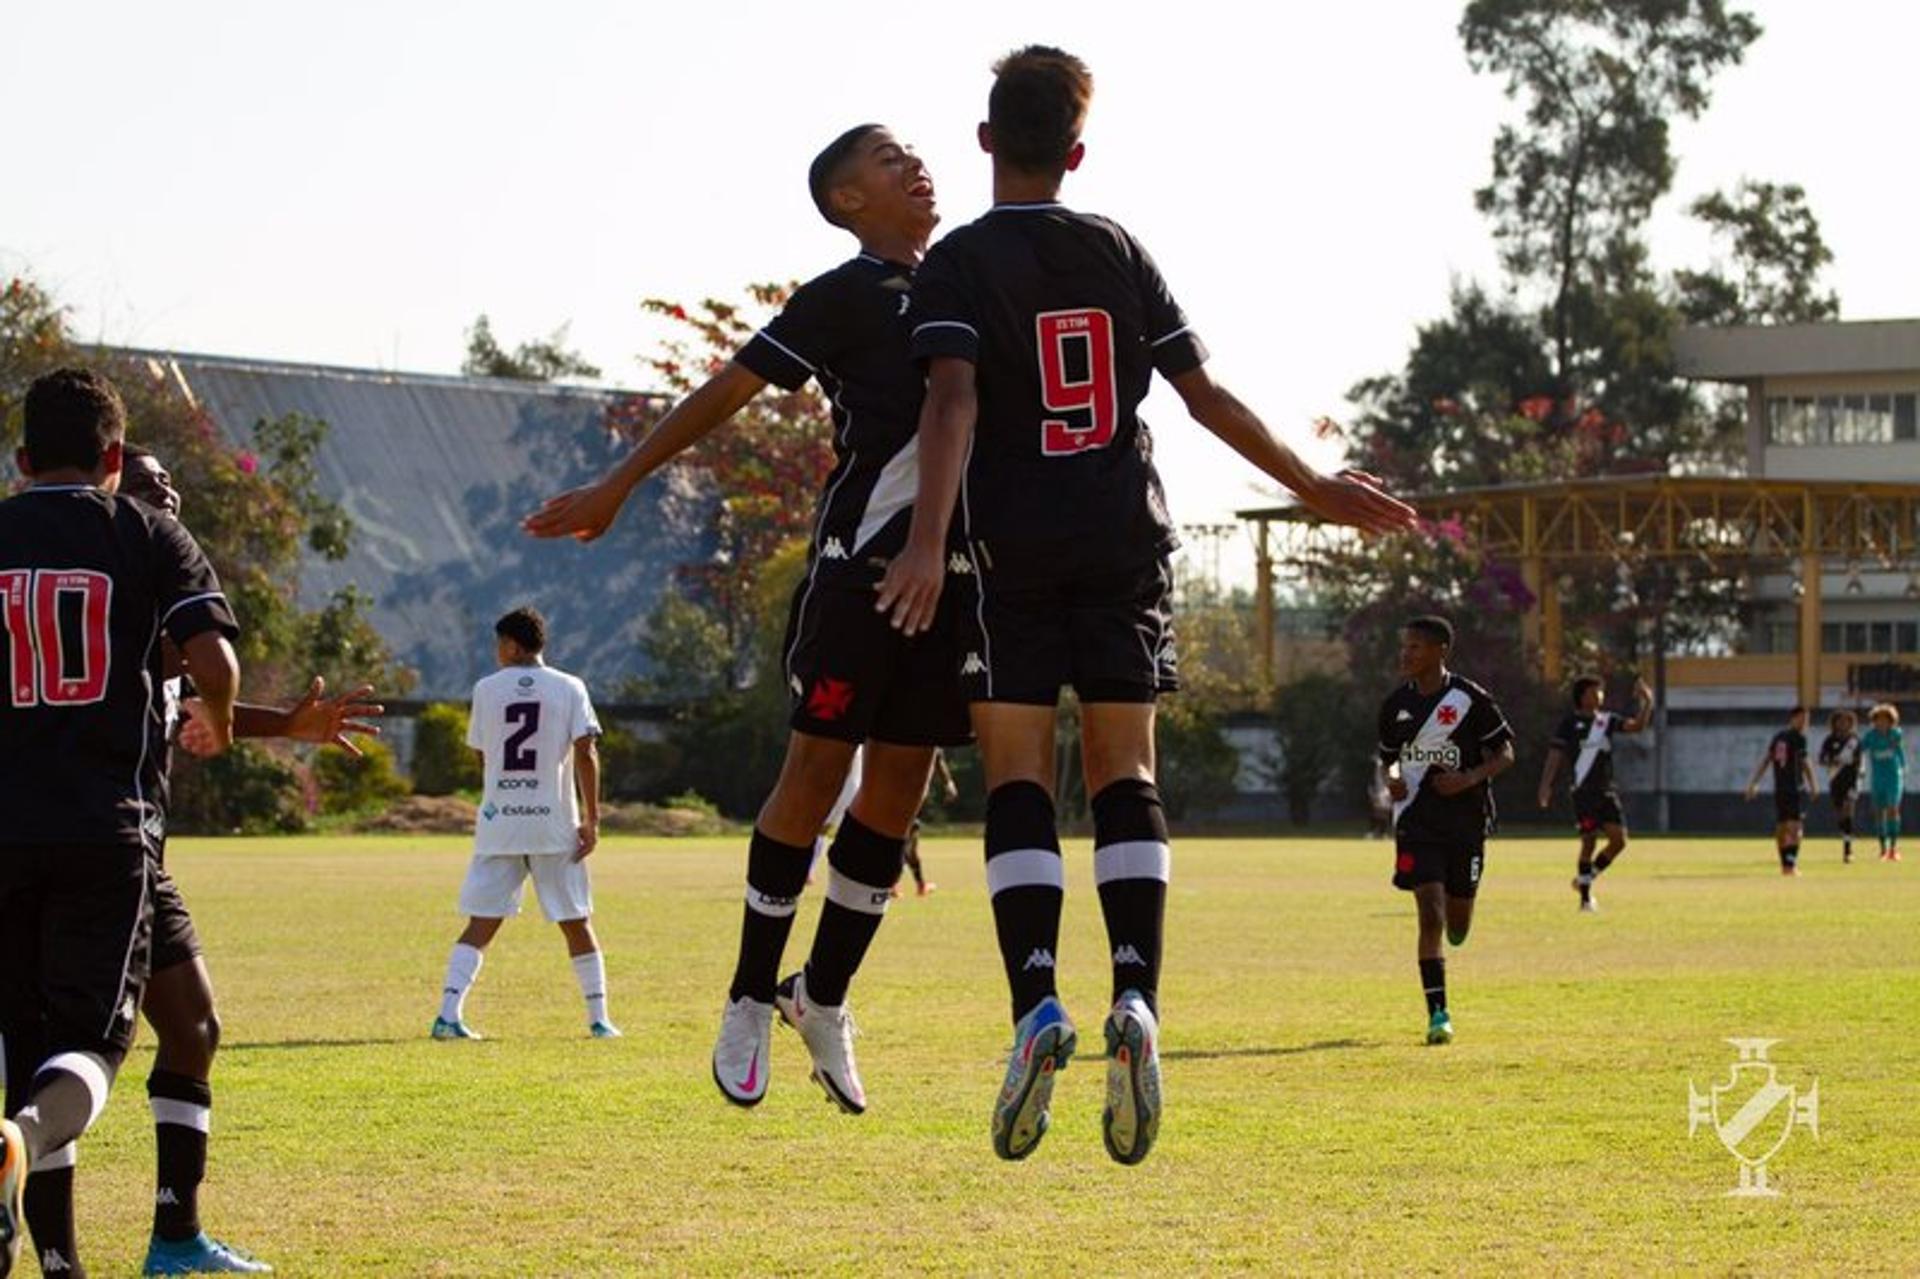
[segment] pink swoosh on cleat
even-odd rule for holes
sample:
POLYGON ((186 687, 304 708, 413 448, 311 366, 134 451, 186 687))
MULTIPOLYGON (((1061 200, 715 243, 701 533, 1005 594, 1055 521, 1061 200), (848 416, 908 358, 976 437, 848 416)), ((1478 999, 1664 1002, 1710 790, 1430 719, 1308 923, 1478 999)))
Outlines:
POLYGON ((749 1093, 754 1092, 758 1077, 758 1056, 757 1051, 750 1062, 750 1069, 745 1080, 736 1085, 742 1092, 749 1093))

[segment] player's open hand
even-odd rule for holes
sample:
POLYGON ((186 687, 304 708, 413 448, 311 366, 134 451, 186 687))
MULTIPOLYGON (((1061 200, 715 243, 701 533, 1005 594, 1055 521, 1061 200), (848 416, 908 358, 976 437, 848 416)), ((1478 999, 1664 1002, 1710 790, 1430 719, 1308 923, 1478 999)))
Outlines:
POLYGON ((1744 799, 1750 801, 1754 799, 1757 793, 1757 787, 1753 785, 1749 785, 1745 790, 1744 795, 1744 799))
POLYGON ((593 852, 597 846, 598 838, 597 822, 587 821, 577 827, 577 849, 572 859, 575 863, 582 861, 593 852))
POLYGON ((373 685, 365 684, 330 699, 323 699, 325 685, 323 677, 315 675, 304 697, 288 711, 284 736, 289 739, 336 746, 358 758, 362 753, 352 736, 379 736, 381 729, 368 721, 384 715, 384 706, 370 700, 374 692, 373 685))
POLYGON ((1358 528, 1366 532, 1386 534, 1408 530, 1415 526, 1417 517, 1413 509, 1386 492, 1379 478, 1358 470, 1344 470, 1332 476, 1321 475, 1298 492, 1302 504, 1326 521, 1358 528))
POLYGON ((223 726, 215 724, 211 712, 200 698, 186 698, 181 703, 182 722, 178 738, 181 748, 197 758, 210 758, 220 754, 231 745, 233 738, 231 722, 223 726))
POLYGON ((909 636, 928 631, 932 626, 944 581, 945 567, 944 554, 940 547, 916 546, 911 543, 890 562, 879 588, 875 607, 878 612, 890 614, 890 625, 909 636))
POLYGON ((617 486, 602 481, 573 489, 549 499, 535 512, 522 521, 522 530, 536 538, 554 538, 570 536, 581 542, 590 542, 604 535, 615 521, 624 503, 625 493, 617 486))
POLYGON ((1387 780, 1387 792, 1390 799, 1396 803, 1404 801, 1409 793, 1408 786, 1402 778, 1392 777, 1387 780))

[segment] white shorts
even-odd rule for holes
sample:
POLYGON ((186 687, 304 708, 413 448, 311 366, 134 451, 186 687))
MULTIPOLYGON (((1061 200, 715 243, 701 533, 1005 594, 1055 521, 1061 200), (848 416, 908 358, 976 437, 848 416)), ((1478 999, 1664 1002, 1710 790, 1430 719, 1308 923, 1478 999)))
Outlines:
POLYGON ((590 884, 585 863, 565 854, 547 854, 531 856, 475 855, 460 893, 458 909, 465 917, 506 918, 519 914, 523 882, 531 875, 544 917, 551 922, 588 918, 592 909, 590 884))

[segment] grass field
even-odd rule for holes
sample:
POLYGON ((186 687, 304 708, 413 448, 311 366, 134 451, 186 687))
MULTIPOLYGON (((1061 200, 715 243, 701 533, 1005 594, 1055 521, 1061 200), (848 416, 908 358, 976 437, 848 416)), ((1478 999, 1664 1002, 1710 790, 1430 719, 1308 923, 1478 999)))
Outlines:
MULTIPOLYGON (((1779 878, 1764 840, 1640 840, 1602 884, 1603 914, 1576 914, 1565 840, 1494 843, 1473 939, 1449 964, 1458 1043, 1424 1048, 1410 900, 1387 887, 1384 846, 1356 840, 1188 840, 1177 847, 1163 1003, 1168 1114, 1154 1156, 1134 1170, 1109 1163, 1098 1134, 1104 1072, 1096 1054, 1062 1075, 1052 1135, 1026 1164, 997 1162, 986 1133, 1005 1043, 1004 989, 973 841, 928 841, 937 895, 898 902, 855 989, 869 1114, 840 1116, 807 1081, 798 1039, 776 1026, 773 1088, 755 1112, 725 1106, 708 1079, 708 1055, 736 942, 744 851, 733 841, 613 841, 593 858, 619 1041, 588 1041, 558 934, 533 913, 503 931, 468 1007, 486 1043, 428 1041, 466 844, 462 839, 180 840, 170 855, 205 938, 224 1013, 207 1225, 294 1275, 878 1274, 1231 1273, 1920 1273, 1920 865, 1840 864, 1831 845, 1814 845, 1798 882, 1779 878), (1820 1081, 1820 1139, 1797 1131, 1770 1169, 1780 1199, 1727 1199, 1737 1166, 1709 1130, 1688 1139, 1686 1088, 1726 1079, 1735 1035, 1775 1037, 1783 1082, 1820 1081)), ((132 1272, 144 1244, 151 1172, 144 1039, 81 1159, 82 1252, 97 1275, 132 1272)), ((1062 991, 1088 1045, 1097 1042, 1108 980, 1088 850, 1070 845, 1062 991)), ((797 964, 818 907, 810 894, 788 958, 797 964)))

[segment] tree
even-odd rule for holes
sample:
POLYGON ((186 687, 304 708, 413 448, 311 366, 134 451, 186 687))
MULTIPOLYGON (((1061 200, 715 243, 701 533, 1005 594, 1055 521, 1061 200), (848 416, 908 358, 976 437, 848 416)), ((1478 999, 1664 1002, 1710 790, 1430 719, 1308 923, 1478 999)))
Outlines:
POLYGON ((1362 792, 1374 747, 1374 736, 1365 714, 1370 701, 1352 680, 1325 673, 1307 673, 1276 691, 1274 717, 1280 751, 1279 781, 1293 825, 1305 825, 1311 820, 1311 804, 1336 778, 1354 795, 1362 792), (1329 724, 1353 724, 1354 732, 1329 732, 1329 724))
POLYGON ((492 331, 489 317, 483 312, 467 331, 467 348, 461 371, 466 375, 538 382, 548 382, 571 377, 596 380, 602 371, 566 345, 569 325, 563 324, 546 338, 522 343, 511 353, 500 346, 492 331))
POLYGON ((1743 180, 1731 195, 1717 191, 1695 201, 1688 210, 1731 246, 1733 278, 1715 271, 1677 271, 1675 278, 1682 314, 1689 323, 1721 325, 1813 322, 1838 318, 1838 295, 1818 287, 1818 273, 1834 259, 1800 186, 1743 180))
POLYGON ((444 796, 463 790, 477 789, 484 781, 476 752, 467 745, 468 713, 464 707, 450 703, 434 703, 424 708, 416 720, 412 765, 413 790, 419 795, 444 796))
MULTIPOLYGON (((695 598, 723 629, 730 657, 728 684, 737 688, 750 681, 764 595, 757 587, 764 568, 781 547, 810 536, 818 496, 834 463, 830 417, 820 393, 810 384, 792 393, 770 386, 680 460, 709 483, 716 498, 709 528, 713 549, 707 561, 681 570, 695 598)), ((643 308, 676 324, 681 333, 644 361, 672 394, 682 397, 721 369, 758 328, 760 320, 783 305, 794 285, 750 284, 744 306, 707 298, 692 309, 657 297, 644 300, 643 308)), ((616 404, 609 414, 609 427, 637 439, 659 412, 653 402, 636 399, 616 404)), ((785 599, 764 602, 784 619, 785 599)))

